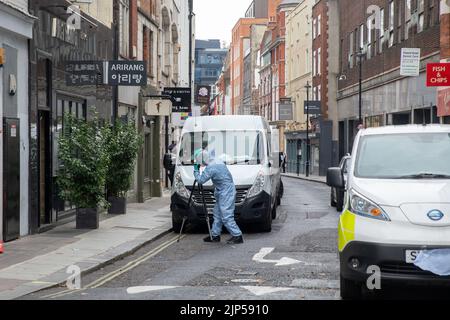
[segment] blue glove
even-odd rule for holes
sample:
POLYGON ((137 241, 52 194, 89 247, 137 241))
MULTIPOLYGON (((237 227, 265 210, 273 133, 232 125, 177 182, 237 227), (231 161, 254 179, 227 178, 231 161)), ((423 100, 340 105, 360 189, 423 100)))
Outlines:
POLYGON ((199 172, 200 170, 200 165, 198 164, 194 164, 194 170, 195 172, 199 172))

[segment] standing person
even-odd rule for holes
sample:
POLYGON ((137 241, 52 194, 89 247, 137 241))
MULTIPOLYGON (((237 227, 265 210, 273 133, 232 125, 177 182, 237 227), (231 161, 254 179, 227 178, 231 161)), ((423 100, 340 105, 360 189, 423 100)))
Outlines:
POLYGON ((286 161, 287 163, 286 154, 284 152, 280 152, 280 167, 283 171, 283 173, 286 173, 286 161))
POLYGON ((174 175, 174 174, 176 167, 173 161, 172 156, 174 154, 176 154, 176 147, 177 145, 175 141, 172 141, 171 145, 168 147, 169 153, 165 156, 167 156, 167 159, 164 161, 167 161, 165 167, 167 171, 167 174, 169 178, 171 185, 173 185, 174 175))
POLYGON ((232 237, 226 242, 229 244, 243 244, 243 235, 234 218, 235 209, 236 189, 232 176, 226 165, 223 161, 216 159, 211 161, 208 152, 202 149, 198 149, 194 154, 194 158, 196 161, 194 168, 194 174, 195 178, 200 185, 212 180, 215 190, 215 195, 216 203, 214 209, 214 221, 212 229, 212 240, 209 236, 203 240, 206 242, 221 242, 222 227, 225 226, 232 237), (202 174, 200 174, 200 165, 206 167, 202 174))
POLYGON ((169 145, 168 150, 172 153, 174 153, 174 149, 175 149, 177 145, 175 141, 172 141, 171 145, 169 145))

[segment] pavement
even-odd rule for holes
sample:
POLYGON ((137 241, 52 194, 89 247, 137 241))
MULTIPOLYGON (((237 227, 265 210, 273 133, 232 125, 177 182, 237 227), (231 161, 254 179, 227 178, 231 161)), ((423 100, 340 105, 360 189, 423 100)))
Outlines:
POLYGON ((128 204, 127 209, 127 214, 114 216, 101 213, 101 221, 99 230, 76 230, 74 222, 59 226, 45 233, 26 237, 5 244, 5 253, 0 255, 0 300, 14 299, 34 292, 58 286, 63 286, 71 274, 66 272, 68 268, 75 265, 80 268, 81 275, 87 274, 133 253, 144 246, 167 234, 171 229, 171 216, 169 206, 170 200, 169 195, 165 193, 164 197, 150 200, 143 204, 128 204))
POLYGON ((326 184, 326 177, 317 176, 313 175, 313 176, 306 177, 306 175, 302 174, 299 175, 290 173, 282 173, 282 176, 287 177, 294 178, 307 181, 316 182, 326 184))

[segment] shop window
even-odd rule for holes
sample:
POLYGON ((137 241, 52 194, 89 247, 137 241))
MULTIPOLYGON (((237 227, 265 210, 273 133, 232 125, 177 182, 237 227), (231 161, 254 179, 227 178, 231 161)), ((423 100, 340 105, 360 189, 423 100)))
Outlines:
MULTIPOLYGON (((87 118, 86 104, 85 101, 72 99, 68 97, 58 97, 56 105, 56 126, 54 132, 53 151, 54 171, 54 175, 57 175, 57 170, 61 167, 61 163, 58 158, 58 140, 61 135, 68 130, 65 119, 67 114, 70 113, 74 116, 79 119, 86 120, 87 118)), ((67 211, 74 210, 75 206, 68 202, 65 202, 63 211, 67 211)))

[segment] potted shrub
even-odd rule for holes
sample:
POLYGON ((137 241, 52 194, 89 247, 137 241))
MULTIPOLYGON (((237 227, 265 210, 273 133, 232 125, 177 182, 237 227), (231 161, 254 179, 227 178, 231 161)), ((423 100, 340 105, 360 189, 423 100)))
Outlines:
POLYGON ((96 114, 93 120, 88 122, 87 121, 75 118, 72 114, 66 114, 64 119, 65 123, 65 128, 63 133, 59 138, 59 149, 58 153, 61 164, 58 177, 58 184, 61 196, 64 200, 68 201, 77 207, 76 222, 77 229, 97 229, 99 226, 99 207, 107 208, 108 204, 104 198, 104 191, 107 171, 109 163, 109 158, 105 146, 105 139, 108 135, 109 128, 101 124, 96 114))
POLYGON ((126 199, 127 193, 131 186, 131 181, 134 171, 138 153, 143 143, 142 138, 138 133, 133 123, 128 123, 118 120, 114 125, 114 127, 109 131, 109 135, 106 141, 107 150, 110 162, 106 179, 106 186, 108 194, 108 202, 110 203, 109 214, 126 214, 126 199))

